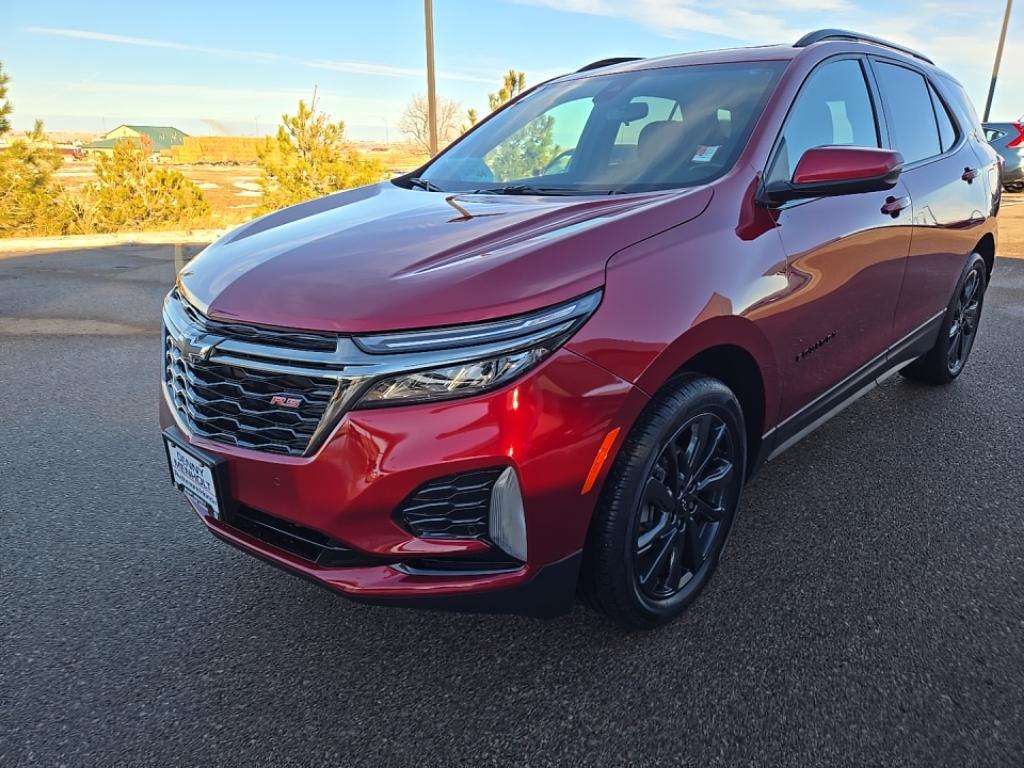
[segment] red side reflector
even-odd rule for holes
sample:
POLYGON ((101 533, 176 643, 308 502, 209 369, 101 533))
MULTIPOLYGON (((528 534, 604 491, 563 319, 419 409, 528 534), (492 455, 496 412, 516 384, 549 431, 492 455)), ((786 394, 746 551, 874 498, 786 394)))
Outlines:
POLYGON ((1018 136, 1007 144, 1007 148, 1020 148, 1024 147, 1024 124, 1020 123, 1015 123, 1014 126, 1018 132, 1018 136))
POLYGON ((581 495, 587 494, 594 486, 613 445, 616 438, 620 432, 620 428, 616 427, 607 433, 598 450, 581 491, 581 495))

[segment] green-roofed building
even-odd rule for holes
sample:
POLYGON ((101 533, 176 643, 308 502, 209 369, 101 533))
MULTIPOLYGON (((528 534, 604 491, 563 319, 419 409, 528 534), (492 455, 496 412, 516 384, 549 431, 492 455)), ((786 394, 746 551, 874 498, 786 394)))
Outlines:
POLYGON ((123 140, 141 141, 144 136, 148 141, 154 154, 184 143, 185 133, 173 127, 165 126, 154 126, 132 125, 123 124, 105 134, 102 139, 82 145, 82 149, 87 152, 111 154, 116 143, 123 140))

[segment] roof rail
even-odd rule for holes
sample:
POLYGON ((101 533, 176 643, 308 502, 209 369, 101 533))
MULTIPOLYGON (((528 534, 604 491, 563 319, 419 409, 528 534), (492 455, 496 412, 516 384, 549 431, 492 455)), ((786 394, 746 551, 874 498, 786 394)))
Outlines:
POLYGON ((914 50, 885 40, 880 38, 847 30, 835 29, 821 29, 807 34, 802 37, 793 45, 797 48, 803 48, 819 42, 830 40, 843 40, 868 43, 896 50, 924 61, 930 64, 935 64, 930 58, 914 50))
POLYGON ((628 62, 641 60, 644 57, 615 57, 611 58, 607 58, 592 62, 576 70, 577 73, 584 72, 605 67, 628 62))

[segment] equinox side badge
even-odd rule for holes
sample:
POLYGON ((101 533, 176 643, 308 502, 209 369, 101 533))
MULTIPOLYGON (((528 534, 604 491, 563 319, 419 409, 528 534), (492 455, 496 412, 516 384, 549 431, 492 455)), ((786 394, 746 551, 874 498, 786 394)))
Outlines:
POLYGON ((837 334, 836 330, 829 333, 829 334, 802 351, 796 355, 795 362, 800 362, 805 358, 822 347, 833 339, 837 334))

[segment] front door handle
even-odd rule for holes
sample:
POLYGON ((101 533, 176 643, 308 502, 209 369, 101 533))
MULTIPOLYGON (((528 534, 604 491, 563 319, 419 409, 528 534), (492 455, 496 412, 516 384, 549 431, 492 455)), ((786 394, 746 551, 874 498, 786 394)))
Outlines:
POLYGON ((897 198, 889 195, 881 208, 881 213, 890 215, 894 218, 899 217, 900 211, 911 206, 911 199, 908 197, 903 197, 897 198))
POLYGON ((961 179, 969 184, 978 176, 978 170, 970 167, 965 167, 964 171, 961 177, 961 179))

